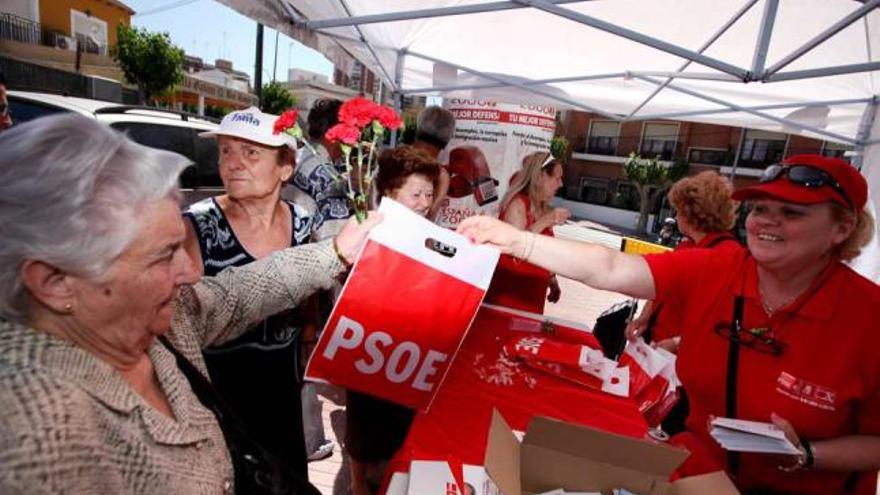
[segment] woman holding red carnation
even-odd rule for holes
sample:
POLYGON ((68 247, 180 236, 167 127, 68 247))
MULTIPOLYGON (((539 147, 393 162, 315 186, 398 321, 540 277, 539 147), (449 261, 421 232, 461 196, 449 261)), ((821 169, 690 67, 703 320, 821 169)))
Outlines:
MULTIPOLYGON (((219 171, 226 191, 223 195, 206 199, 189 206, 184 213, 186 228, 185 248, 196 264, 199 273, 212 277, 228 267, 244 265, 285 248, 306 243, 311 235, 312 219, 304 209, 281 199, 281 188, 294 172, 296 145, 294 137, 283 131, 296 124, 295 112, 286 112, 284 118, 260 112, 256 107, 227 114, 216 131, 203 133, 202 137, 217 137, 219 153, 219 171)), ((301 476, 307 477, 306 449, 302 422, 300 344, 304 318, 298 308, 269 318, 258 324, 258 328, 233 341, 206 349, 204 355, 214 386, 242 421, 249 434, 279 459, 284 461, 301 476)))
MULTIPOLYGON (((388 462, 402 445, 409 431, 414 412, 410 409, 375 397, 349 390, 346 396, 346 449, 350 457, 351 495, 371 495, 377 492, 383 479, 388 462)), ((426 153, 411 146, 404 145, 393 149, 387 149, 380 154, 376 189, 381 196, 393 199, 421 216, 427 216, 433 201, 434 190, 439 180, 440 165, 426 153)))

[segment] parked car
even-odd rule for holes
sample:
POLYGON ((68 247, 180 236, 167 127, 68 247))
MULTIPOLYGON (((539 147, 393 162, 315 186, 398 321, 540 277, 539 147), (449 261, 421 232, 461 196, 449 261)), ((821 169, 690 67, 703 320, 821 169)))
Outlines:
POLYGON ((17 91, 8 91, 10 113, 15 124, 52 114, 67 112, 76 112, 93 118, 125 133, 135 141, 148 146, 178 153, 190 159, 194 163, 181 174, 181 185, 186 205, 206 197, 222 194, 223 189, 218 170, 218 154, 216 140, 199 138, 198 133, 217 129, 217 123, 208 118, 195 116, 180 112, 162 109, 123 105, 106 101, 44 93, 17 91))

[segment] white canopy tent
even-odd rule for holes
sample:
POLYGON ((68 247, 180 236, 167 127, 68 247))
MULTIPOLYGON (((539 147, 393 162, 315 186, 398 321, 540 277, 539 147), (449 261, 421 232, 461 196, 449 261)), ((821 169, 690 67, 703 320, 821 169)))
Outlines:
MULTIPOLYGON (((669 119, 688 120, 797 134, 853 145, 855 163, 870 180, 873 208, 880 212, 880 126, 876 119, 880 89, 880 0, 605 0, 587 1, 565 0, 217 0, 255 20, 280 31, 320 51, 344 71, 357 59, 371 70, 399 97, 414 94, 464 98, 485 98, 590 111, 621 120, 669 119)), ((880 281, 880 250, 876 246, 858 262, 860 271, 880 281)))

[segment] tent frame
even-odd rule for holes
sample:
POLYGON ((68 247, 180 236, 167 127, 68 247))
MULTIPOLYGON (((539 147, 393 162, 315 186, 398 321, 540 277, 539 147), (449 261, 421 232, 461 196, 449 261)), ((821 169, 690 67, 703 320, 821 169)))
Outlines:
MULTIPOLYGON (((749 0, 696 51, 691 50, 572 10, 562 5, 586 0, 509 0, 470 5, 410 10, 331 19, 307 20, 291 15, 291 22, 298 28, 304 28, 337 40, 353 41, 364 45, 380 69, 386 83, 390 85, 398 109, 404 95, 511 86, 619 121, 661 119, 729 112, 743 112, 799 130, 809 131, 854 146, 857 152, 878 140, 868 141, 867 133, 859 132, 855 139, 766 113, 761 110, 787 108, 789 105, 767 105, 756 107, 744 107, 673 84, 674 79, 708 79, 744 83, 769 83, 880 70, 880 61, 784 72, 784 68, 828 39, 880 6, 880 0, 862 0, 862 5, 769 67, 764 66, 778 8, 778 0, 764 0, 764 8, 751 66, 747 69, 704 55, 705 51, 759 1, 749 0), (635 71, 527 81, 518 81, 502 75, 491 74, 409 50, 378 46, 367 41, 360 29, 360 25, 436 17, 462 15, 530 8, 568 19, 574 22, 640 43, 684 59, 683 65, 675 72, 655 72, 635 71), (635 78, 656 86, 653 93, 627 115, 613 114, 555 94, 539 87, 543 84, 617 78, 635 78), (402 71, 407 55, 447 65, 493 82, 467 85, 453 85, 408 89, 402 89, 402 71), (639 115, 639 111, 660 92, 667 90, 675 91, 720 105, 721 109, 689 112, 675 112, 639 115), (396 52, 395 74, 392 79, 376 53, 377 48, 390 49, 396 52), (326 30, 346 26, 355 27, 360 39, 338 35, 326 30), (683 72, 692 62, 717 70, 723 74, 683 72), (652 77, 665 77, 662 82, 652 77)), ((868 103, 862 121, 862 128, 869 129, 876 117, 878 96, 862 99, 801 102, 790 107, 809 107, 868 103)), ((345 0, 338 0, 346 12, 351 13, 345 0)))

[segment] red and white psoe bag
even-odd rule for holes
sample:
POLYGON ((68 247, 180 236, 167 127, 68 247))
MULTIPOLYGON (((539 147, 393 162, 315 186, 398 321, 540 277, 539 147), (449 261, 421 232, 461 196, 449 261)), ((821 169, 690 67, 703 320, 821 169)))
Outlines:
POLYGON ((307 366, 306 379, 331 383, 381 398, 426 412, 474 318, 491 279, 500 254, 494 248, 474 245, 464 237, 434 224, 392 200, 384 198, 378 210, 385 218, 371 232, 352 270, 307 366))
MULTIPOLYGON (((635 401, 642 413, 646 413, 662 403, 672 401, 662 407, 666 410, 663 416, 674 403, 678 396, 670 397, 680 384, 675 371, 676 356, 659 348, 653 348, 640 339, 633 342, 628 342, 624 352, 620 358, 620 363, 628 365, 631 369, 630 382, 630 396, 635 401)), ((651 413, 657 415, 658 410, 651 413)))

